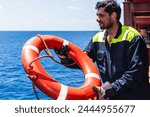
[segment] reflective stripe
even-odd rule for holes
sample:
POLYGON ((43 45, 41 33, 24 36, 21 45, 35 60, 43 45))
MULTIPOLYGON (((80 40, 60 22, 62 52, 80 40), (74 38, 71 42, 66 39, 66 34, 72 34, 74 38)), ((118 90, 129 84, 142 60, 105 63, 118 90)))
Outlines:
POLYGON ((63 44, 64 46, 69 45, 69 41, 65 40, 64 39, 63 44))
POLYGON ((102 33, 99 33, 98 38, 98 42, 104 42, 103 37, 104 39, 104 32, 100 32, 102 33))
POLYGON ((36 47, 32 45, 25 45, 22 50, 24 51, 26 49, 31 49, 38 53, 39 53, 39 49, 36 47))
MULTIPOLYGON (((128 42, 132 41, 132 40, 136 35, 140 35, 138 31, 135 29, 129 26, 122 25, 121 29, 121 33, 118 38, 114 38, 112 39, 112 43, 117 43, 123 41, 130 41, 128 42)), ((95 35, 92 40, 92 42, 105 42, 104 38, 103 40, 104 36, 105 30, 102 32, 100 32, 95 35)))
POLYGON ((68 87, 62 84, 61 85, 61 89, 58 97, 57 100, 65 100, 68 92, 68 87))
POLYGON ((94 73, 87 73, 85 76, 85 78, 94 78, 92 77, 99 79, 100 81, 100 76, 98 74, 94 73))
POLYGON ((99 32, 93 37, 92 42, 105 42, 104 38, 103 40, 104 36, 105 30, 103 32, 99 32))
POLYGON ((126 30, 123 36, 122 41, 126 40, 127 35, 130 30, 126 30))

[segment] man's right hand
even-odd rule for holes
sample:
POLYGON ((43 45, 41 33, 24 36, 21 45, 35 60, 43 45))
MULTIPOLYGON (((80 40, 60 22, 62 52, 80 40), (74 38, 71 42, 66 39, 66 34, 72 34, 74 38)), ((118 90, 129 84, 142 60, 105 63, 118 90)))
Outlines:
POLYGON ((69 51, 69 47, 66 45, 64 46, 63 44, 62 46, 59 50, 55 50, 56 54, 60 56, 64 56, 64 58, 65 58, 69 57, 67 56, 69 51))
POLYGON ((74 61, 70 58, 68 57, 68 53, 70 50, 68 46, 66 44, 65 46, 63 45, 59 50, 55 50, 55 52, 60 59, 62 64, 67 64, 65 65, 72 64, 74 61))

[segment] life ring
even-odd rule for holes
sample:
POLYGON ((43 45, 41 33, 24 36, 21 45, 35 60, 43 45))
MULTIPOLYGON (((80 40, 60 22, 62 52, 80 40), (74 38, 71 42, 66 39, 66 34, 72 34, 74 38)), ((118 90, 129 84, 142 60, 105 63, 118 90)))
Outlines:
POLYGON ((72 87, 64 85, 57 81, 48 74, 44 69, 41 64, 39 60, 36 61, 32 63, 32 64, 29 68, 29 64, 33 61, 38 57, 41 50, 45 49, 45 47, 39 36, 36 36, 31 38, 27 41, 23 47, 22 52, 22 63, 24 68, 26 72, 29 77, 40 90, 48 96, 54 99, 63 100, 83 100, 94 99, 94 98, 97 94, 92 90, 92 86, 99 86, 101 85, 99 72, 96 67, 92 61, 83 51, 73 44, 59 37, 47 35, 40 35, 40 36, 44 41, 50 50, 51 49, 57 49, 61 48, 62 45, 68 45, 68 46, 70 50, 68 54, 68 56, 74 60, 82 70, 85 76, 85 80, 82 86, 80 87, 72 87))

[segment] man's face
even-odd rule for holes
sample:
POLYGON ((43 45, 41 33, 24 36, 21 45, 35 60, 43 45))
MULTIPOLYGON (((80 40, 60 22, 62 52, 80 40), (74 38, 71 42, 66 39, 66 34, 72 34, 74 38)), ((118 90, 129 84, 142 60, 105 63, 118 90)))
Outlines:
POLYGON ((106 12, 105 12, 103 7, 101 7, 97 10, 96 14, 97 16, 96 21, 98 22, 101 29, 108 29, 112 27, 113 23, 112 22, 111 15, 110 15, 106 12))

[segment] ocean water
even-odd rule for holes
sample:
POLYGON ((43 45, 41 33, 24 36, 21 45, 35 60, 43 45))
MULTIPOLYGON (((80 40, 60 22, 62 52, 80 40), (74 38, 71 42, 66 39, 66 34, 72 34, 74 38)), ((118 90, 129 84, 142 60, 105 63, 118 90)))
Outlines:
MULTIPOLYGON (((49 35, 53 35, 58 36, 67 40, 73 43, 82 49, 84 49, 87 45, 92 37, 93 36, 95 35, 97 31, 0 31, 0 100, 36 100, 36 98, 32 88, 32 84, 28 77, 27 77, 22 65, 21 56, 22 48, 25 42, 32 37, 38 34, 49 35)), ((84 77, 82 71, 78 69, 73 69, 67 68, 54 62, 50 59, 49 58, 45 58, 45 59, 40 60, 43 66, 48 73, 54 78, 60 82, 64 84, 69 86, 78 87, 82 85, 84 81, 84 77)), ((42 93, 38 88, 37 92, 41 100, 50 100, 51 98, 42 93)), ((40 55, 46 54, 42 51, 40 55)), ((53 50, 52 53, 54 54, 53 50)))

